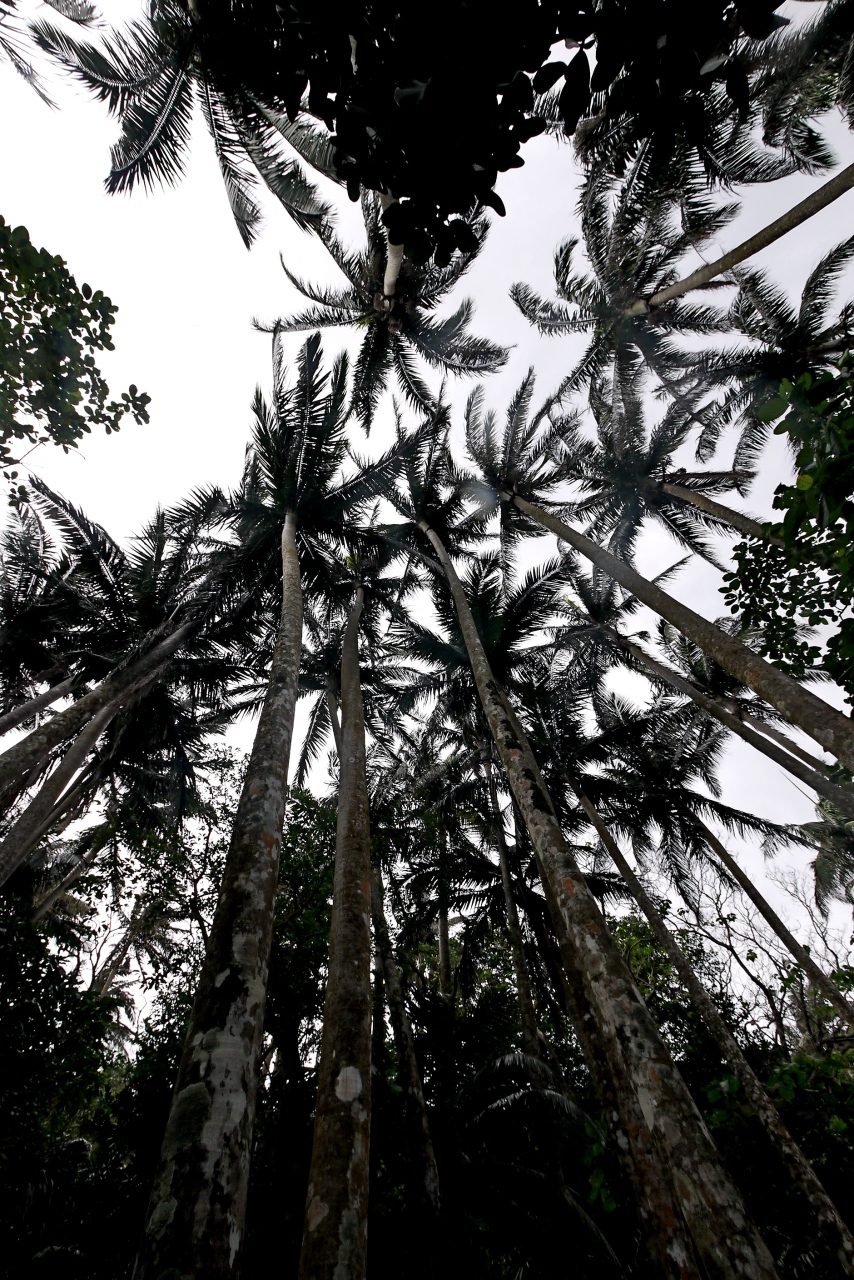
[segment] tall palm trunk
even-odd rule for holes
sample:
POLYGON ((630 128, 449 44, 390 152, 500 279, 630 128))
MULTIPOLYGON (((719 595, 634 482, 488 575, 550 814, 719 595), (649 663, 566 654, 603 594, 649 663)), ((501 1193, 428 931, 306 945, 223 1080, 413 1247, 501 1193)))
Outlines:
POLYGON ((659 291, 643 304, 635 304, 642 311, 659 306, 707 283, 767 247, 854 187, 854 163, 840 172, 802 201, 744 242, 718 259, 700 268, 689 276, 659 291))
MULTIPOLYGON (((87 757, 110 722, 118 712, 122 701, 120 697, 102 708, 82 730, 0 845, 0 886, 2 886, 24 861, 46 828, 48 819, 56 813, 57 803, 70 782, 83 766, 87 757)), ((73 792, 69 794, 68 803, 73 803, 73 792)))
POLYGON ((369 803, 366 774, 365 723, 359 667, 358 634, 364 593, 360 587, 344 633, 341 670, 342 746, 329 961, 320 1056, 317 1105, 299 1274, 301 1280, 363 1280, 366 1273, 371 1093, 371 883, 369 803))
POLYGON ((557 996, 574 1028, 608 1125, 614 1155, 629 1186, 651 1274, 669 1280, 698 1280, 705 1275, 698 1262, 667 1159, 644 1114, 624 1055, 611 1028, 603 1025, 594 1010, 580 960, 567 931, 561 910, 543 874, 542 879, 557 944, 544 926, 532 921, 549 968, 557 996))
POLYGON ((717 502, 703 494, 671 482, 662 482, 657 486, 662 491, 704 512, 723 524, 727 524, 746 536, 761 540, 781 548, 785 548, 785 543, 780 539, 766 533, 761 525, 744 514, 717 502))
POLYGON ((707 1029, 717 1044, 722 1056, 743 1088, 746 1098, 794 1180, 809 1203, 821 1226, 836 1249, 845 1275, 854 1275, 854 1239, 810 1164, 784 1124, 776 1108, 747 1061, 729 1029, 637 877, 624 857, 615 839, 588 797, 580 787, 574 786, 575 791, 584 810, 673 965, 707 1029))
POLYGON ((439 857, 437 931, 438 955, 438 977, 440 993, 448 997, 453 996, 453 979, 450 949, 447 874, 447 832, 441 824, 438 835, 439 857))
POLYGON ((384 911, 382 879, 378 868, 372 870, 372 908, 377 948, 381 962, 399 1066, 400 1083, 404 1092, 417 1163, 421 1171, 421 1192, 423 1203, 434 1229, 440 1217, 440 1189, 439 1178, 420 1072, 418 1067, 411 1028, 405 1007, 399 970, 395 962, 384 911))
POLYGON ((156 1280, 165 1275, 211 1280, 237 1277, 245 1219, 251 1144, 261 1060, 265 1000, 287 787, 287 773, 298 687, 303 621, 303 608, 294 514, 288 512, 282 534, 283 594, 280 626, 267 689, 239 801, 211 933, 193 1007, 133 1280, 156 1280))
POLYGON ((42 710, 50 706, 71 692, 74 686, 76 677, 72 676, 42 693, 30 699, 0 716, 0 735, 3 735, 20 724, 32 718, 42 710))
POLYGON ((512 957, 519 1009, 523 1048, 526 1055, 539 1060, 541 1056, 536 1014, 524 944, 524 940, 513 888, 502 815, 499 808, 491 762, 487 758, 485 766, 493 831, 499 857, 500 870, 505 904, 507 928, 512 957))
POLYGON ((523 512, 568 543, 647 606, 670 622, 723 668, 777 709, 792 723, 797 725, 849 768, 854 769, 854 722, 761 658, 745 645, 663 591, 631 567, 565 523, 517 495, 502 493, 502 498, 513 503, 523 512))
POLYGON ((104 707, 145 678, 160 670, 185 640, 198 627, 198 622, 190 622, 181 627, 142 657, 108 676, 98 685, 66 709, 32 731, 27 736, 0 755, 0 794, 4 794, 20 780, 49 757, 50 753, 65 740, 77 734, 88 721, 104 707))
POLYGON ((777 914, 713 832, 695 815, 694 821, 706 842, 802 969, 844 1020, 854 1029, 854 1009, 830 979, 812 958, 808 952, 794 937, 777 914))
POLYGON ((682 1213, 699 1259, 710 1277, 752 1280, 777 1277, 773 1259, 747 1216, 740 1196, 685 1085, 667 1051, 585 881, 569 852, 524 730, 500 690, 489 667, 464 591, 442 542, 426 522, 420 522, 447 576, 483 708, 513 793, 524 820, 553 902, 562 916, 569 939, 583 966, 584 979, 600 1031, 616 1041, 624 1054, 640 1106, 671 1167, 682 1213))
POLYGON ((651 674, 687 696, 721 724, 768 758, 772 760, 817 792, 829 799, 844 812, 854 817, 854 792, 830 780, 826 775, 823 762, 811 756, 783 735, 775 732, 752 717, 743 718, 703 692, 677 672, 659 662, 641 648, 608 627, 605 632, 619 648, 633 657, 651 674), (771 741, 756 730, 765 732, 778 741, 771 741))

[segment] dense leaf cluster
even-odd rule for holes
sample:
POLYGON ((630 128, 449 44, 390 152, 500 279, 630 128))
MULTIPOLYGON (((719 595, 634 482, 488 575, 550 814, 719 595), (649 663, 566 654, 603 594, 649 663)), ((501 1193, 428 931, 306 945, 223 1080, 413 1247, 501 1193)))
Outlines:
POLYGON ((110 392, 92 353, 114 348, 110 332, 118 308, 99 290, 93 292, 87 283, 79 287, 62 259, 32 245, 25 227, 12 228, 0 217, 0 464, 13 463, 11 441, 54 442, 67 450, 95 426, 103 426, 108 434, 119 429, 121 421, 129 412, 137 422, 147 422, 150 397, 132 385, 118 400, 109 400, 110 392))

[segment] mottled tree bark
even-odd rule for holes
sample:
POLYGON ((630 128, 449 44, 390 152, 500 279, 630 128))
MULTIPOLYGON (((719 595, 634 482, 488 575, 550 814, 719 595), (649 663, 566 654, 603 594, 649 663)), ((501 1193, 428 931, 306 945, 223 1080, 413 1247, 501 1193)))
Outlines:
POLYGON ((378 868, 372 870, 372 906, 377 950, 381 961, 399 1068, 399 1082, 404 1092, 417 1163, 421 1171, 421 1194, 424 1206, 435 1227, 440 1217, 440 1188, 438 1172, 421 1078, 417 1062, 411 1028, 406 1011, 399 970, 395 961, 384 910, 382 881, 378 868))
POLYGON ((303 623, 302 593, 294 516, 288 512, 282 533, 283 595, 280 627, 272 661, 268 686, 238 806, 206 956, 193 1007, 134 1276, 135 1280, 230 1280, 237 1275, 244 1228, 251 1144, 263 1043, 263 1021, 287 787, 287 773, 298 685, 303 623))
POLYGON ((618 1040, 601 1027, 592 1006, 580 962, 565 928, 563 916, 543 879, 557 942, 544 930, 540 939, 557 994, 575 1031, 607 1122, 614 1153, 632 1194, 639 1229, 651 1274, 673 1280, 700 1280, 703 1275, 680 1206, 669 1167, 642 1111, 618 1040))
POLYGON ((498 854, 507 921, 507 927, 515 978, 524 1052, 530 1057, 541 1058, 541 1052, 536 1015, 520 920, 513 888, 502 815, 499 808, 491 762, 486 759, 485 768, 493 830, 498 854))
MULTIPOLYGON (((524 732, 493 676, 462 587, 440 538, 424 521, 421 526, 434 548, 447 576, 483 708, 549 891, 565 923, 566 932, 578 956, 599 1030, 619 1042, 642 1112, 670 1167, 681 1210, 700 1263, 714 1280, 770 1280, 777 1275, 770 1253, 748 1217, 740 1196, 685 1085, 667 1051, 585 881, 564 840, 551 800, 524 732)), ((690 1267, 690 1258, 674 1258, 675 1265, 690 1267)))
POLYGON ((55 747, 78 732, 101 709, 144 679, 162 668, 183 642, 197 627, 197 623, 188 623, 136 661, 111 674, 97 686, 67 708, 42 725, 30 732, 27 736, 0 755, 0 794, 4 794, 33 769, 48 758, 55 747))
POLYGON ((777 914, 713 832, 696 816, 695 821, 705 840, 799 965, 845 1021, 854 1029, 854 1009, 830 979, 816 963, 805 949, 794 937, 777 914))
POLYGON ((299 1276, 301 1280, 363 1280, 366 1274, 371 1090, 371 890, 369 802, 366 777, 364 712, 359 667, 358 636, 363 594, 360 587, 345 630, 341 665, 341 755, 335 868, 328 972, 319 1067, 318 1094, 299 1276))
POLYGON ((728 1027, 636 875, 631 868, 607 826, 584 791, 576 787, 576 793, 584 810, 646 918, 653 932, 676 970, 685 989, 726 1062, 744 1090, 745 1096, 786 1167, 810 1205, 827 1237, 836 1249, 842 1268, 846 1275, 854 1275, 854 1239, 810 1164, 784 1124, 776 1108, 750 1066, 728 1027))
POLYGON ((50 706, 71 692, 74 685, 76 677, 72 676, 12 709, 0 716, 0 735, 3 735, 20 724, 32 718, 42 710, 50 706))
POLYGON ((647 606, 671 623, 728 672, 773 706, 849 768, 854 770, 854 722, 753 652, 750 648, 683 604, 641 575, 626 562, 613 555, 570 526, 517 495, 503 493, 501 498, 513 502, 519 509, 578 551, 647 606))

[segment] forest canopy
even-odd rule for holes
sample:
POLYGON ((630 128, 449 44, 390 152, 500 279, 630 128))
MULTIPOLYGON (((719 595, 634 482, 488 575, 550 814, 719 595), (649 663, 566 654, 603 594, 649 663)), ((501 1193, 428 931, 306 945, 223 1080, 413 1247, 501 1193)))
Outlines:
MULTIPOLYGON (((280 257, 295 306, 257 325, 272 357, 253 395, 243 468, 167 502, 158 491, 142 528, 126 539, 41 473, 44 443, 72 450, 93 427, 158 423, 159 403, 132 385, 115 400, 106 385, 117 305, 21 227, 0 218, 0 448, 11 500, 0 537, 0 984, 4 1276, 94 1280, 257 1280, 274 1268, 295 1280, 378 1280, 449 1275, 542 1280, 560 1270, 641 1280, 795 1280, 854 1275, 854 725, 852 302, 853 236, 826 240, 851 209, 854 45, 854 0, 673 4, 660 0, 526 0, 504 13, 477 0, 421 6, 156 0, 124 26, 79 0, 49 0, 53 15, 0 0, 0 74, 23 76, 40 111, 74 81, 119 126, 105 178, 113 196, 179 185, 204 127, 242 244, 273 235, 261 216, 276 202, 294 225, 280 257), (513 262, 506 312, 559 353, 560 377, 524 367, 475 286, 491 262, 504 173, 517 168, 532 195, 524 237, 541 249, 538 203, 566 210, 547 290, 513 262), (532 187, 538 137, 572 157, 573 190, 532 187), (797 242, 811 257, 805 281, 756 261, 763 249, 797 242), (731 793, 731 758, 759 781, 750 809, 731 793), (741 207, 770 189, 774 215, 757 228, 741 207), (307 278, 307 236, 338 282, 307 278), (790 821, 792 787, 807 799, 810 821, 790 821), (679 558, 651 572, 653 538, 679 558)), ((244 445, 240 422, 210 423, 244 445)))

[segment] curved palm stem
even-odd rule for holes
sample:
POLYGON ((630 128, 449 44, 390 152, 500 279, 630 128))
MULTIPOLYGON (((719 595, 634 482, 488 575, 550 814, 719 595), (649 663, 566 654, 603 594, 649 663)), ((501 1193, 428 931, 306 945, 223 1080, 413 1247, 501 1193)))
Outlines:
POLYGON ((717 837, 695 814, 693 820, 703 838, 796 961, 842 1018, 854 1029, 854 1009, 830 979, 811 957, 808 952, 794 937, 774 910, 717 837))
POLYGON ((691 1097, 669 1055, 563 837, 554 809, 524 730, 495 682, 464 591, 443 543, 425 519, 418 524, 438 555, 451 589, 479 697, 515 799, 530 836, 542 877, 574 947, 569 966, 580 956, 598 1024, 616 1038, 625 1057, 639 1101, 659 1118, 654 1127, 673 1171, 679 1206, 700 1262, 717 1274, 754 1280, 778 1276, 770 1253, 748 1218, 741 1197, 730 1178, 691 1097))
POLYGON ((40 711, 50 706, 72 691, 75 684, 76 676, 70 676, 65 680, 21 704, 0 717, 0 735, 3 735, 20 724, 35 717, 40 711))
POLYGON ((731 1032, 638 878, 624 857, 616 840, 590 800, 580 787, 574 787, 580 804, 631 891, 656 937, 671 961, 692 1001, 726 1062, 741 1085, 748 1100, 769 1138, 827 1234, 833 1238, 843 1272, 850 1277, 854 1273, 854 1239, 811 1165, 787 1129, 773 1103, 736 1042, 731 1032))
POLYGON ((614 630, 606 629, 606 633, 620 649, 629 654, 656 678, 685 694, 727 728, 770 759, 784 768, 820 794, 825 796, 845 812, 854 816, 854 793, 830 780, 826 775, 826 768, 821 761, 803 751, 791 740, 750 716, 748 724, 738 715, 704 693, 677 672, 659 662, 641 648, 614 630), (779 747, 761 736, 763 732, 776 735, 780 742, 779 747))
POLYGON ((721 522, 731 526, 747 536, 765 541, 782 548, 786 546, 782 540, 765 532, 763 526, 744 514, 712 500, 703 494, 673 483, 664 481, 659 486, 664 492, 705 512, 721 522))
POLYGON ((757 655, 745 645, 663 591, 631 567, 562 521, 517 495, 503 492, 501 498, 514 504, 524 513, 568 543, 695 643, 724 669, 754 691, 850 768, 854 769, 854 725, 852 721, 757 655))
POLYGON ((700 268, 689 276, 657 292, 647 301, 642 300, 635 304, 630 313, 640 314, 660 306, 694 289, 698 288, 767 247, 854 187, 854 164, 847 167, 776 220, 718 259, 700 268))

